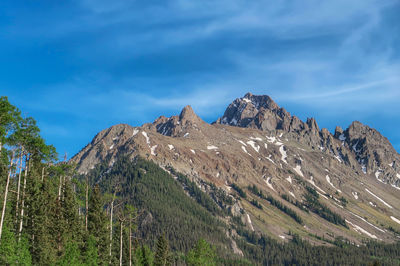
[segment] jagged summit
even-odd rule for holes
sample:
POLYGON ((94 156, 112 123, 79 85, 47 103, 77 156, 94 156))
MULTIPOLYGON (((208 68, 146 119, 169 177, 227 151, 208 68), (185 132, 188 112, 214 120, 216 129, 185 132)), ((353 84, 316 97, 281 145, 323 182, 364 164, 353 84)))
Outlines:
POLYGON ((153 126, 155 126, 157 132, 163 135, 168 136, 177 137, 186 135, 187 136, 190 130, 190 129, 194 128, 198 129, 202 127, 209 125, 201 119, 194 111, 190 105, 186 105, 182 110, 179 116, 173 116, 169 118, 162 116, 157 119, 153 122, 153 126))
POLYGON ((187 121, 194 123, 202 121, 202 120, 194 111, 190 105, 186 105, 182 110, 179 116, 179 121, 183 122, 184 123, 187 121))
POLYGON ((246 102, 249 103, 250 103, 257 109, 264 108, 272 110, 281 108, 272 100, 272 99, 270 96, 266 95, 253 95, 252 93, 248 92, 241 99, 246 102))
POLYGON ((268 95, 254 95, 250 93, 246 93, 243 98, 238 98, 231 103, 227 108, 223 116, 216 121, 216 123, 242 127, 255 128, 262 130, 273 131, 273 130, 298 131, 307 128, 307 125, 297 117, 292 115, 283 108, 279 107, 268 95))
POLYGON ((398 169, 397 165, 393 163, 399 160, 400 157, 387 138, 381 135, 377 130, 365 125, 358 121, 354 121, 344 132, 340 127, 335 130, 335 137, 342 141, 344 146, 347 146, 355 155, 356 159, 363 169, 364 173, 374 173, 378 179, 382 178, 382 173, 385 173, 385 180, 395 183, 399 177, 396 173, 398 169))

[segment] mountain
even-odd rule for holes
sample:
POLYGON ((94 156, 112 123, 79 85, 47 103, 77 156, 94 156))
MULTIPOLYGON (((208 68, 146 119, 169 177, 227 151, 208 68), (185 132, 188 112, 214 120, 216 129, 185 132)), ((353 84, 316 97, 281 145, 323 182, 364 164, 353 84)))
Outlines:
MULTIPOLYGON (((196 199, 196 193, 191 193, 187 182, 191 182, 203 193, 211 198, 221 212, 214 214, 224 225, 218 232, 225 232, 227 238, 219 243, 231 243, 229 248, 240 254, 245 247, 240 245, 239 236, 245 237, 234 224, 239 220, 249 232, 270 237, 285 243, 297 235, 315 245, 332 245, 339 239, 346 239, 350 243, 360 245, 368 239, 391 243, 399 239, 400 229, 400 156, 385 137, 376 130, 355 121, 345 130, 337 127, 333 135, 326 129, 320 129, 315 119, 309 118, 305 122, 280 107, 268 96, 260 96, 247 93, 244 97, 234 100, 216 122, 208 124, 197 115, 190 106, 186 106, 179 115, 170 117, 161 116, 153 122, 136 127, 124 124, 115 125, 98 133, 90 143, 71 159, 80 173, 92 175, 96 171, 96 182, 101 183, 116 177, 108 175, 120 164, 121 158, 133 162, 139 158, 153 162, 171 177, 176 179, 186 192, 187 200, 196 199), (177 176, 184 176, 189 181, 184 181, 177 176)), ((120 174, 118 182, 125 184, 120 174)), ((155 215, 149 210, 150 217, 155 215)))

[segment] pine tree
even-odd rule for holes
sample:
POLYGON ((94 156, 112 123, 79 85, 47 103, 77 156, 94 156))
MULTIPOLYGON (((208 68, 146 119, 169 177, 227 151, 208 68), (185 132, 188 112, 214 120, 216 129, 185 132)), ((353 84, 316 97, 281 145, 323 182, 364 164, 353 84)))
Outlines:
POLYGON ((32 265, 32 258, 31 254, 29 250, 29 243, 26 237, 24 236, 23 236, 18 239, 18 241, 16 250, 17 264, 19 265, 23 265, 25 266, 32 265))
POLYGON ((5 226, 4 224, 3 230, 2 243, 1 241, 0 248, 0 265, 9 265, 16 264, 17 259, 15 251, 16 251, 17 244, 15 236, 9 229, 6 224, 5 226))
POLYGON ((53 264, 56 262, 59 252, 58 240, 60 236, 57 225, 60 218, 60 211, 54 196, 54 191, 50 183, 47 182, 41 183, 39 178, 33 170, 32 174, 27 183, 26 203, 27 209, 26 218, 25 233, 29 236, 29 240, 31 247, 31 251, 33 263, 41 265, 46 264, 53 264))
POLYGON ((68 177, 63 186, 62 201, 61 200, 62 214, 62 219, 64 222, 64 227, 65 225, 63 236, 63 241, 64 243, 72 241, 80 245, 82 240, 82 231, 81 222, 79 218, 78 209, 77 210, 78 203, 76 199, 75 194, 73 191, 71 179, 68 177))
POLYGON ((154 264, 155 265, 160 266, 171 265, 172 261, 172 259, 169 248, 168 240, 166 239, 164 234, 162 234, 159 238, 157 242, 156 249, 154 264))
POLYGON ((148 266, 149 266, 153 265, 154 257, 154 255, 150 248, 146 245, 142 245, 141 248, 136 249, 135 257, 135 261, 136 261, 135 265, 148 266))
POLYGON ((215 249, 203 239, 200 239, 197 243, 194 249, 190 250, 187 255, 186 261, 188 265, 198 266, 205 265, 216 265, 216 259, 215 261, 216 256, 215 249))
POLYGON ((90 266, 97 266, 99 261, 98 250, 97 246, 96 239, 93 235, 89 235, 89 236, 86 242, 86 250, 84 254, 85 264, 85 265, 90 266))
POLYGON ((76 242, 72 241, 67 243, 63 257, 61 259, 57 264, 57 265, 64 266, 77 266, 82 265, 82 261, 80 259, 81 256, 80 251, 76 242))
POLYGON ((108 220, 104 211, 103 206, 102 198, 99 186, 96 185, 93 190, 89 198, 88 219, 88 231, 90 235, 94 236, 99 254, 99 258, 102 263, 106 264, 109 260, 109 256, 108 252, 109 246, 109 240, 107 226, 108 220))
POLYGON ((8 143, 9 137, 13 132, 15 132, 17 127, 20 120, 20 111, 14 106, 10 104, 7 97, 3 96, 1 97, 0 98, 0 154, 1 156, 3 146, 8 143))

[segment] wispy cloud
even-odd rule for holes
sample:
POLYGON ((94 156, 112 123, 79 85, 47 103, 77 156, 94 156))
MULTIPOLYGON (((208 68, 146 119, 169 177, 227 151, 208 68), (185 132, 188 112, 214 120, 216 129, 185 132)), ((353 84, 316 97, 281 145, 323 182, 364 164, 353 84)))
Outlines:
POLYGON ((167 1, 75 0, 61 4, 38 5, 23 9, 9 0, 7 11, 0 11, 0 41, 0 58, 9 63, 5 69, 2 80, 6 93, 12 95, 22 108, 47 117, 55 115, 65 117, 64 121, 56 122, 50 119, 43 122, 43 130, 61 135, 82 128, 93 134, 86 126, 90 120, 96 129, 113 123, 128 122, 136 125, 151 121, 158 116, 178 113, 183 106, 189 104, 203 117, 211 121, 219 116, 229 102, 249 91, 258 94, 269 94, 282 105, 299 112, 301 117, 307 113, 320 114, 320 123, 330 125, 333 116, 348 114, 348 119, 373 116, 378 112, 391 117, 400 115, 397 105, 400 99, 400 51, 400 38, 398 34, 400 5, 397 0, 380 1, 368 0, 344 1, 292 1, 280 0, 276 1, 212 0, 197 1, 175 0, 167 1), (26 84, 15 85, 21 80, 26 80, 26 84), (36 73, 36 68, 44 70, 36 73), (32 88, 29 92, 22 88, 32 88))

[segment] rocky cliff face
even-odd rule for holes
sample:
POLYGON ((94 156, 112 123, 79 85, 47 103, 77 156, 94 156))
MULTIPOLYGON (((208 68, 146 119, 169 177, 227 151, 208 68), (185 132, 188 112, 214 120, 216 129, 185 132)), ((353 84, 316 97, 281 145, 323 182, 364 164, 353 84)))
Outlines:
POLYGON ((320 130, 314 118, 308 118, 305 123, 295 116, 291 116, 284 108, 280 108, 270 97, 265 95, 259 96, 248 93, 243 97, 237 99, 229 105, 222 117, 218 119, 215 123, 248 128, 256 128, 268 132, 275 132, 279 130, 289 134, 292 139, 315 149, 320 149, 322 152, 329 153, 339 160, 358 170, 365 174, 374 174, 377 180, 393 186, 400 187, 400 180, 398 164, 400 157, 389 141, 376 130, 368 127, 357 121, 353 122, 345 131, 339 127, 337 127, 333 136, 327 129, 320 130))
POLYGON ((297 132, 306 128, 307 124, 303 123, 300 119, 295 116, 293 116, 283 108, 280 108, 270 97, 265 95, 261 96, 254 95, 248 92, 243 98, 239 98, 229 105, 223 116, 216 121, 216 123, 235 126, 251 128, 255 128, 266 131, 282 130, 288 132, 297 132))
POLYGON ((78 164, 78 171, 86 173, 100 162, 107 160, 112 168, 113 162, 121 155, 127 155, 133 158, 138 155, 155 162, 165 168, 170 166, 192 179, 206 192, 211 183, 222 189, 229 195, 236 196, 231 184, 235 183, 246 190, 248 186, 256 186, 266 194, 271 195, 278 199, 284 194, 290 197, 290 201, 282 201, 282 204, 295 210, 304 220, 304 226, 294 223, 266 201, 260 200, 264 208, 261 212, 249 202, 255 196, 249 192, 249 198, 238 200, 230 208, 235 215, 241 215, 244 222, 248 224, 250 230, 266 233, 285 240, 289 231, 294 231, 317 244, 322 244, 322 240, 309 236, 316 235, 332 239, 337 236, 342 236, 359 243, 364 238, 380 239, 389 242, 397 238, 388 230, 389 226, 400 232, 400 166, 400 156, 393 148, 388 140, 375 130, 356 121, 345 131, 338 127, 333 135, 326 129, 320 129, 313 117, 304 122, 281 108, 268 96, 257 96, 249 93, 230 104, 222 117, 210 125, 197 116, 190 106, 186 106, 178 116, 160 117, 153 122, 139 127, 132 127, 128 125, 117 125, 102 131, 80 152, 71 159, 78 164), (320 217, 299 209, 295 202, 303 202, 307 186, 314 188, 321 195, 321 201, 333 211, 340 214, 348 222, 349 228, 333 225, 320 217))
POLYGON ((364 174, 373 174, 378 181, 397 187, 400 187, 400 176, 398 173, 400 169, 398 163, 400 159, 400 155, 395 150, 387 138, 381 135, 378 131, 367 126, 357 121, 355 121, 344 131, 339 128, 336 128, 335 133, 335 137, 341 141, 343 146, 344 146, 354 154, 356 160, 361 167, 364 174))

